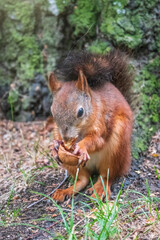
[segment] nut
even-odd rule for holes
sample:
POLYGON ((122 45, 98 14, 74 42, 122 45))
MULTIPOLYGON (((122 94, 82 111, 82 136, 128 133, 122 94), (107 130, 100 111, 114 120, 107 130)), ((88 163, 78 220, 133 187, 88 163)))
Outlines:
POLYGON ((74 154, 66 150, 63 145, 60 145, 58 153, 58 155, 62 163, 65 164, 73 166, 75 166, 79 164, 79 160, 80 156, 74 154))
POLYGON ((70 151, 68 152, 73 152, 75 148, 75 145, 77 138, 73 138, 68 141, 63 143, 64 146, 66 150, 70 151))

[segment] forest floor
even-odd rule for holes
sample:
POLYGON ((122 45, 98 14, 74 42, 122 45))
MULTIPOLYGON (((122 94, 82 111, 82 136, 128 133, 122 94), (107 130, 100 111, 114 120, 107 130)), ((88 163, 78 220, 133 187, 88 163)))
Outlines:
MULTIPOLYGON (((160 235, 160 134, 160 130, 153 137, 147 152, 143 153, 140 159, 132 161, 131 171, 127 176, 120 179, 115 182, 112 187, 111 201, 103 203, 99 200, 93 201, 84 194, 85 190, 81 194, 77 194, 72 201, 68 198, 64 203, 57 205, 51 199, 47 198, 27 209, 28 206, 44 196, 40 194, 48 194, 64 179, 64 171, 58 167, 50 155, 49 145, 52 141, 52 133, 40 134, 41 130, 44 126, 44 122, 37 122, 21 123, 9 121, 1 121, 0 124, 0 240, 23 240, 32 239, 36 240, 61 239, 127 239, 158 240, 160 235), (123 183, 123 189, 120 188, 123 183), (107 214, 111 214, 109 218, 107 214)), ((63 188, 74 183, 70 178, 63 184, 63 188)), ((93 177, 94 182, 96 177, 93 177)))

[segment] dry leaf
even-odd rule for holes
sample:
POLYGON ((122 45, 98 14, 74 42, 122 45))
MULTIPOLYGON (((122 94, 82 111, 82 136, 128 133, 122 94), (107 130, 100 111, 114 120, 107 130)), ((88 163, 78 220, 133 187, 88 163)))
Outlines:
POLYGON ((145 221, 147 222, 145 223, 153 223, 154 222, 154 218, 152 217, 151 217, 145 221))
POLYGON ((154 157, 158 157, 160 155, 156 153, 155 153, 151 155, 154 157))
POLYGON ((46 210, 52 212, 53 212, 57 209, 54 207, 46 207, 46 210))
POLYGON ((33 198, 32 201, 38 201, 40 199, 36 198, 33 198))
POLYGON ((15 195, 13 198, 13 200, 16 200, 20 198, 18 195, 15 195))

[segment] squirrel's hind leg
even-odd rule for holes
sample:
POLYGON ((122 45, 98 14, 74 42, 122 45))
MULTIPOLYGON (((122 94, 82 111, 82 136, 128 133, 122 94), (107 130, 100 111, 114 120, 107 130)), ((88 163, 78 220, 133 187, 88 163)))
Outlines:
MULTIPOLYGON (((107 186, 107 178, 105 177, 102 178, 99 176, 97 181, 91 188, 87 189, 86 193, 88 194, 92 194, 91 197, 96 198, 96 195, 97 194, 102 200, 106 197, 105 191, 104 188, 105 185, 105 189, 107 186), (102 182, 103 180, 103 184, 102 182), (94 193, 96 192, 96 194, 94 193)), ((107 198, 109 199, 111 194, 110 188, 111 184, 109 180, 108 185, 108 189, 106 189, 106 190, 107 194, 107 198)))
POLYGON ((67 197, 69 198, 73 197, 72 196, 74 190, 74 194, 76 194, 80 191, 86 187, 89 182, 90 178, 90 176, 86 175, 80 175, 79 173, 77 181, 75 185, 75 189, 73 184, 71 187, 70 187, 66 189, 57 189, 52 197, 55 201, 59 202, 63 202, 67 197))

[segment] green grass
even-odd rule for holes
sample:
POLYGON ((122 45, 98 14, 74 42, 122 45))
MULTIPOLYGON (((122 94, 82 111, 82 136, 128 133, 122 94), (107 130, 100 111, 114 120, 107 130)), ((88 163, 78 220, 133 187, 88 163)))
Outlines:
MULTIPOLYGON (((81 213, 76 221, 77 209, 75 203, 74 196, 72 196, 71 203, 71 209, 66 209, 58 204, 50 197, 44 194, 36 192, 34 193, 49 199, 58 211, 62 219, 57 223, 61 226, 65 233, 54 233, 49 230, 44 228, 42 224, 47 221, 52 222, 56 222, 56 220, 50 216, 42 217, 38 219, 34 219, 27 223, 22 223, 16 222, 18 217, 20 216, 20 210, 15 207, 13 199, 14 191, 11 191, 8 201, 4 209, 0 211, 0 215, 2 215, 0 223, 1 226, 15 226, 20 225, 27 226, 46 232, 53 239, 67 239, 71 240, 82 239, 88 240, 89 239, 101 240, 112 239, 116 240, 121 239, 140 239, 139 235, 143 230, 143 234, 150 234, 156 226, 160 226, 160 214, 159 210, 160 198, 153 195, 150 190, 148 180, 146 180, 146 195, 134 190, 128 190, 122 195, 123 183, 115 201, 107 201, 107 192, 102 179, 101 179, 104 187, 106 199, 104 202, 96 195, 96 200, 87 195, 89 201, 82 204, 81 213), (131 197, 133 194, 134 198, 131 197)), ((155 167, 155 172, 160 182, 160 178, 157 169, 155 167)), ((78 172, 74 183, 74 187, 77 180, 78 172)), ((86 195, 81 193, 82 195, 86 195)))
POLYGON ((5 206, 2 206, 0 209, 0 226, 10 225, 13 222, 21 215, 21 209, 16 207, 13 200, 14 192, 14 190, 12 189, 9 196, 8 200, 5 206))

